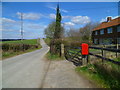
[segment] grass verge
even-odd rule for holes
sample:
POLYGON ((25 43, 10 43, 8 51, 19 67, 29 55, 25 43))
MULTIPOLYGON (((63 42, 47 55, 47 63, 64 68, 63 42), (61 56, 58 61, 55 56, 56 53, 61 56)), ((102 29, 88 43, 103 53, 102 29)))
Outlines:
POLYGON ((30 49, 24 51, 14 52, 12 51, 2 52, 2 60, 3 60, 7 58, 8 58, 22 54, 29 52, 30 52, 40 49, 41 47, 38 48, 30 49))
POLYGON ((105 64, 98 62, 100 63, 90 64, 86 66, 80 67, 78 67, 74 70, 77 70, 75 71, 83 75, 88 79, 91 81, 92 81, 98 85, 98 87, 106 88, 110 88, 111 90, 116 88, 120 88, 120 76, 119 78, 120 74, 120 67, 111 63, 105 62, 107 63, 103 63, 105 64))
POLYGON ((46 58, 49 60, 54 60, 52 61, 57 60, 64 60, 66 58, 62 57, 58 56, 60 55, 54 54, 54 55, 49 52, 46 54, 46 58))

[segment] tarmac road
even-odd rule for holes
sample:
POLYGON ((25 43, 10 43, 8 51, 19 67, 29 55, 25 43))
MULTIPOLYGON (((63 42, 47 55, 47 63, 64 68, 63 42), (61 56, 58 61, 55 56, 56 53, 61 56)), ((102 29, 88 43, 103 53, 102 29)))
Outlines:
POLYGON ((49 48, 41 38, 40 42, 41 40, 42 49, 38 50, 28 53, 16 56, 2 61, 2 87, 5 88, 40 88, 43 81, 44 75, 45 77, 46 70, 49 64, 49 61, 48 61, 44 59, 44 55, 48 52, 49 48))

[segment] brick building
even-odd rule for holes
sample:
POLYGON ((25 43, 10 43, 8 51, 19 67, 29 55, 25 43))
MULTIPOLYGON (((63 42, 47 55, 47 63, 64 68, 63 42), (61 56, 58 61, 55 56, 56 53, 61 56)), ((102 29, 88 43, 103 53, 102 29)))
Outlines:
POLYGON ((108 17, 106 22, 102 22, 98 27, 94 28, 94 30, 92 32, 92 39, 94 44, 115 44, 119 43, 120 45, 120 17, 113 19, 110 17, 108 17))

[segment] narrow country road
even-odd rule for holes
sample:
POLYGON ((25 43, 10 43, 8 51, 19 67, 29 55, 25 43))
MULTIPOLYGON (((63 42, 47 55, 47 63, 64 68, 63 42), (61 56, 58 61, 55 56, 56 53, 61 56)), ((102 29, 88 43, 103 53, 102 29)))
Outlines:
POLYGON ((47 67, 48 67, 49 61, 48 61, 44 59, 44 55, 48 52, 49 48, 44 42, 41 38, 40 42, 41 40, 42 49, 38 50, 28 53, 16 56, 2 61, 2 87, 5 88, 40 88, 42 84, 46 71, 47 67))
POLYGON ((75 67, 72 63, 67 61, 68 60, 64 60, 54 61, 46 60, 44 56, 48 52, 49 48, 41 38, 40 42, 41 40, 42 49, 28 53, 16 56, 2 61, 2 87, 5 88, 94 88, 95 86, 90 82, 81 76, 76 73, 75 71, 75 67))

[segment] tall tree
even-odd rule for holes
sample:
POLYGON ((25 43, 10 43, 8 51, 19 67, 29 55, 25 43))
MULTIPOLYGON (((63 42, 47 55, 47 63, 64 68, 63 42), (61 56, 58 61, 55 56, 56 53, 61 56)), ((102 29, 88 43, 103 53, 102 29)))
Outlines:
POLYGON ((58 39, 61 38, 62 31, 61 30, 61 19, 62 19, 59 8, 59 4, 58 3, 57 7, 56 20, 56 24, 54 36, 54 39, 58 39))
POLYGON ((51 40, 50 51, 51 53, 56 54, 56 53, 60 55, 60 48, 61 42, 58 41, 58 39, 60 39, 62 35, 63 31, 62 33, 61 23, 61 19, 62 19, 59 8, 59 4, 58 3, 57 8, 56 19, 56 23, 54 37, 52 41, 51 40))

